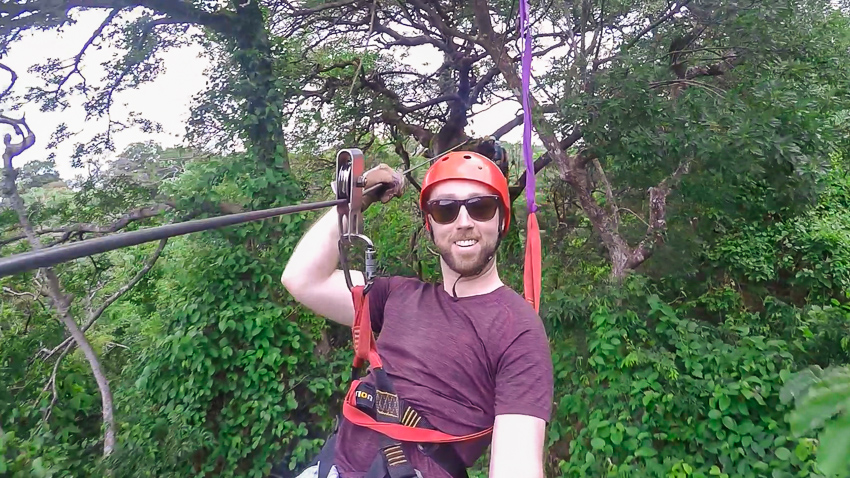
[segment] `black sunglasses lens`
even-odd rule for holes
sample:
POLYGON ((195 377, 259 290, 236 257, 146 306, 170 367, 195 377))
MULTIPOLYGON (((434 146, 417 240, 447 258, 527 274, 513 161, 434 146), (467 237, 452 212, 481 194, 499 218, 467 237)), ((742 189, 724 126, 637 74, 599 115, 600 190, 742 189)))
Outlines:
POLYGON ((428 212, 437 223, 446 224, 453 222, 459 213, 460 205, 458 201, 454 200, 437 200, 429 202, 428 212))
POLYGON ((493 197, 478 197, 467 200, 466 207, 471 218, 477 221, 483 222, 491 220, 495 215, 498 209, 499 205, 497 198, 493 197))

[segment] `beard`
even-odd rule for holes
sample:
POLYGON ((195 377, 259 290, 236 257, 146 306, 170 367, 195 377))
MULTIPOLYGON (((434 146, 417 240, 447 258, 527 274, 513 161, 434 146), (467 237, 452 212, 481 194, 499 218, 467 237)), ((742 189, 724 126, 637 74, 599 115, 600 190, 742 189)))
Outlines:
POLYGON ((495 258, 495 254, 498 244, 498 239, 494 239, 481 237, 451 237, 440 241, 434 241, 438 252, 448 267, 463 277, 472 277, 481 274, 495 258), (466 252, 461 250, 453 249, 454 243, 466 239, 473 239, 478 241, 475 252, 466 252))

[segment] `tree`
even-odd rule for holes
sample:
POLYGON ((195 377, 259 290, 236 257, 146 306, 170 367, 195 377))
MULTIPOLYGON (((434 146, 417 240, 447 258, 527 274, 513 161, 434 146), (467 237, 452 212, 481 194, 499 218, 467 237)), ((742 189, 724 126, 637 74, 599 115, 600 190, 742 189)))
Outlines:
MULTIPOLYGON (((31 30, 55 30, 73 22, 72 12, 91 10, 104 12, 104 19, 74 57, 69 60, 50 59, 34 68, 44 77, 49 88, 32 88, 23 98, 27 101, 38 101, 46 111, 67 108, 70 94, 85 94, 87 118, 107 118, 107 129, 90 141, 77 144, 75 159, 114 149, 113 134, 119 130, 137 126, 148 132, 158 129, 158 125, 133 113, 127 121, 114 120, 110 115, 116 93, 139 86, 156 78, 163 65, 159 55, 166 50, 193 42, 209 43, 209 38, 230 54, 224 61, 236 68, 240 84, 231 90, 242 121, 233 122, 221 134, 229 136, 238 135, 259 161, 289 169, 283 134, 284 118, 278 105, 283 103, 281 84, 275 73, 274 56, 266 22, 266 6, 256 1, 243 2, 235 0, 226 2, 169 0, 144 0, 132 2, 121 0, 71 0, 63 3, 50 0, 28 0, 0 5, 0 56, 25 32, 31 30), (108 65, 101 83, 89 83, 81 68, 81 61, 89 49, 107 43, 121 50, 108 65), (72 83, 73 77, 79 77, 80 82, 72 83)), ((54 135, 52 144, 70 137, 68 125, 61 125, 54 135)))
MULTIPOLYGON (((620 4, 593 0, 569 5, 531 3, 535 64, 551 63, 549 71, 534 74, 531 99, 532 122, 547 151, 535 161, 535 172, 552 163, 607 252, 613 278, 619 279, 648 259, 665 238, 669 197, 693 170, 716 176, 713 185, 791 182, 801 192, 808 191, 820 168, 816 161, 837 141, 826 114, 818 121, 817 114, 841 109, 803 85, 813 82, 836 89, 841 82, 831 71, 820 76, 809 53, 823 47, 834 53, 842 49, 821 34, 837 12, 828 2, 761 1, 751 7, 717 0, 681 1, 670 3, 651 2, 620 4), (809 114, 783 116, 784 106, 795 102, 810 105, 809 114), (793 80, 797 64, 811 74, 805 82, 793 80), (811 31, 809 35, 788 35, 793 31, 811 31), (621 216, 638 208, 644 213, 621 216), (736 127, 738 119, 748 127, 736 127)), ((337 137, 351 137, 353 131, 382 131, 395 136, 411 136, 432 155, 451 147, 470 144, 464 129, 476 106, 521 99, 522 87, 518 71, 520 35, 511 2, 412 1, 401 4, 360 1, 325 2, 309 6, 285 4, 290 18, 279 31, 291 38, 308 38, 305 58, 312 70, 300 100, 293 105, 315 138, 316 132, 347 125, 337 137), (444 61, 421 72, 398 60, 429 50, 439 52, 444 61), (355 52, 370 43, 382 51, 355 52)), ((521 113, 492 133, 497 138, 523 122, 521 113)), ((524 178, 518 178, 514 193, 521 191, 524 178)))
MULTIPOLYGON (((87 322, 81 327, 76 321, 71 310, 74 297, 66 292, 56 271, 51 267, 40 269, 34 280, 38 294, 48 297, 58 317, 71 336, 45 355, 46 359, 58 354, 49 382, 44 388, 53 387, 53 399, 51 406, 56 400, 56 376, 60 363, 67 353, 76 345, 82 350, 94 375, 101 397, 103 422, 105 427, 103 441, 103 455, 108 456, 114 451, 116 428, 113 410, 112 392, 100 360, 85 335, 85 331, 100 317, 107 308, 135 285, 150 269, 161 253, 165 245, 164 239, 159 248, 134 278, 105 300, 99 307, 91 309, 87 322)), ((21 141, 15 142, 11 133, 4 136, 4 144, 2 182, 0 191, 17 215, 19 223, 32 250, 37 251, 42 249, 44 245, 39 237, 42 232, 35 229, 30 221, 25 205, 18 191, 17 184, 18 172, 13 164, 13 160, 32 146, 37 140, 24 119, 16 119, 0 114, 0 124, 10 126, 21 141)), ((97 290, 87 299, 90 304, 97 290)))
POLYGON ((55 162, 50 160, 33 160, 23 165, 20 170, 20 185, 22 189, 37 188, 56 182, 60 182, 61 178, 55 167, 55 162))

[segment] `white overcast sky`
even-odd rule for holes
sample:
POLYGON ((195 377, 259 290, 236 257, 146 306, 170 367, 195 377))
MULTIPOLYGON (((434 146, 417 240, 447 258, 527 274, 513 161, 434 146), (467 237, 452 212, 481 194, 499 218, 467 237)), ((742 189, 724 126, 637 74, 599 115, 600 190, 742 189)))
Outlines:
MULTIPOLYGON (((192 96, 204 87, 204 72, 207 62, 199 56, 200 48, 193 46, 169 51, 164 56, 165 71, 154 81, 135 90, 122 93, 116 97, 115 118, 120 120, 127 111, 139 111, 144 117, 162 123, 164 133, 152 134, 134 130, 125 131, 116 136, 116 152, 133 142, 153 140, 165 146, 182 144, 192 96)), ((106 12, 89 11, 75 14, 78 22, 62 31, 34 32, 12 46, 9 54, 0 61, 15 70, 19 77, 14 93, 24 94, 26 87, 38 83, 38 77, 28 71, 31 66, 48 58, 70 59, 74 56, 105 17, 106 12)), ((41 113, 37 104, 26 105, 19 111, 5 111, 9 116, 18 117, 24 113, 37 138, 36 144, 16 161, 17 165, 33 160, 46 158, 50 152, 46 146, 56 126, 63 122, 67 123, 73 131, 80 132, 79 136, 65 141, 56 150, 56 166, 63 178, 70 178, 83 172, 71 166, 70 156, 74 143, 91 137, 104 129, 103 122, 85 122, 81 101, 76 100, 72 107, 60 112, 41 113)), ((489 134, 514 116, 520 107, 519 103, 513 102, 500 104, 472 120, 468 133, 476 136, 489 134)), ((100 49, 90 48, 83 61, 82 69, 89 83, 96 83, 102 75, 99 64, 113 55, 107 44, 100 49)), ((521 141, 522 128, 518 127, 502 139, 506 141, 521 141)), ((417 52, 416 59, 439 64, 441 57, 422 55, 417 52)), ((9 78, 1 70, 0 85, 4 89, 9 78)), ((69 83, 80 81, 75 76, 69 83)))

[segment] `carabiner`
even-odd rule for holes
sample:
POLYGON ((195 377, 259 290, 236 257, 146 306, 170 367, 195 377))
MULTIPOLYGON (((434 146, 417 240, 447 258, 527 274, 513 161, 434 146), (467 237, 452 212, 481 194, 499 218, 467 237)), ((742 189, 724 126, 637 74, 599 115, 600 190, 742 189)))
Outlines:
POLYGON ((337 199, 346 199, 347 203, 337 206, 340 236, 339 243, 339 253, 340 263, 348 288, 353 289, 353 285, 348 264, 348 251, 353 243, 353 238, 361 241, 366 245, 365 260, 365 274, 366 284, 364 288, 364 294, 370 289, 376 273, 375 256, 376 252, 372 241, 362 233, 362 196, 365 183, 364 172, 364 156, 361 150, 355 148, 339 150, 336 159, 336 193, 337 199))

